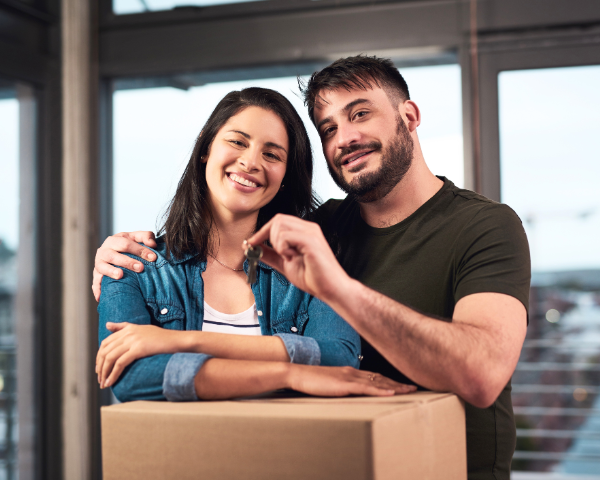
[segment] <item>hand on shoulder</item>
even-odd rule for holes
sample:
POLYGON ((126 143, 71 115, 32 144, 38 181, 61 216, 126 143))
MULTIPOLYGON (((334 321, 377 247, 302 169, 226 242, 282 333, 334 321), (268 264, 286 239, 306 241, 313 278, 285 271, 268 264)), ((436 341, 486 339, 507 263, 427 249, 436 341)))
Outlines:
POLYGON ((144 267, 142 263, 132 258, 120 253, 129 253, 152 262, 156 260, 156 254, 147 248, 139 244, 140 243, 153 248, 157 247, 154 233, 147 231, 138 231, 134 232, 122 232, 108 237, 97 251, 95 258, 95 267, 93 273, 93 278, 92 291, 97 302, 100 298, 102 277, 105 275, 117 280, 122 278, 123 273, 117 266, 138 272, 143 271, 144 267))

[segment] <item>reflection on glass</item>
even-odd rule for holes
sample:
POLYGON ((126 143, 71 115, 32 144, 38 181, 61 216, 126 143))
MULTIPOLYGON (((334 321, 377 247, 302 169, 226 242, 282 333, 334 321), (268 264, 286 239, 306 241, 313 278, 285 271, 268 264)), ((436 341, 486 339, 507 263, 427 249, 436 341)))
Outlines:
MULTIPOLYGON (((330 178, 321 149, 319 137, 309 118, 299 94, 296 76, 270 79, 213 83, 184 90, 172 88, 156 88, 121 90, 114 93, 113 212, 114 231, 155 230, 159 214, 163 212, 174 194, 178 181, 189 158, 196 136, 220 99, 228 92, 252 86, 266 87, 279 91, 288 98, 300 114, 307 128, 315 156, 314 187, 321 200, 346 196, 330 178)), ((409 86, 412 98, 420 107, 423 119, 418 131, 425 157, 434 173, 447 176, 459 186, 463 185, 463 167, 460 83, 460 68, 454 65, 402 68, 409 86)))
POLYGON ((113 12, 116 14, 124 14, 141 13, 150 11, 169 10, 178 7, 186 7, 190 6, 197 7, 202 7, 227 4, 252 2, 253 1, 265 1, 263 0, 113 0, 113 12))
POLYGON ((12 90, 3 89, 0 85, 0 239, 0 478, 16 479, 16 450, 18 430, 17 422, 15 346, 15 299, 17 288, 17 265, 19 197, 19 105, 12 90))
POLYGON ((600 83, 600 66, 502 72, 499 77, 502 201, 513 207, 522 219, 530 242, 533 269, 528 334, 513 383, 513 400, 517 416, 518 440, 513 468, 517 470, 552 471, 570 474, 598 474, 600 470, 600 285, 600 197, 597 180, 600 175, 600 93, 597 87, 600 83))

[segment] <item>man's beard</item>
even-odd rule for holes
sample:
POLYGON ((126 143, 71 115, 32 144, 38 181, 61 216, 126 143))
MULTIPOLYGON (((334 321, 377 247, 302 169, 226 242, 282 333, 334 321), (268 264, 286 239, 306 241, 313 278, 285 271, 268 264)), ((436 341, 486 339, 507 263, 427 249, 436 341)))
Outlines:
MULTIPOLYGON (((369 203, 382 199, 401 181, 408 171, 412 163, 414 144, 410 133, 401 116, 396 117, 397 127, 397 134, 386 149, 382 149, 382 143, 375 141, 367 144, 355 145, 343 148, 333 161, 333 165, 327 162, 328 169, 334 181, 341 189, 360 203, 369 203), (376 171, 359 175, 350 182, 347 182, 343 175, 341 163, 344 157, 358 150, 370 150, 381 152, 381 167, 376 171)), ((363 164, 358 167, 358 171, 367 165, 363 164)))

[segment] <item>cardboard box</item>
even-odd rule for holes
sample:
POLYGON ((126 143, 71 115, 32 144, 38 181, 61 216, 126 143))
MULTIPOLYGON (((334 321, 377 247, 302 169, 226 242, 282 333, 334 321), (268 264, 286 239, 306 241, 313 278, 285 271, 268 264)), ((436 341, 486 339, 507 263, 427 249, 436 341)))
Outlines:
POLYGON ((369 480, 400 479, 421 480, 466 480, 466 440, 464 406, 456 395, 419 392, 408 395, 382 398, 360 397, 329 399, 309 397, 285 398, 265 398, 233 401, 178 403, 154 402, 132 402, 102 408, 102 440, 104 480, 163 480, 167 479, 240 480, 369 480))

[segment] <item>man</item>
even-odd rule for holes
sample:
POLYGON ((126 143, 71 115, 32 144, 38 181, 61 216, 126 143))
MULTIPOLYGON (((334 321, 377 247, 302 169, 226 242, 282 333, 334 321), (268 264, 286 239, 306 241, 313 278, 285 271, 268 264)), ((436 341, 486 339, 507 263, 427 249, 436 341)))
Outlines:
MULTIPOLYGON (((272 248, 265 246, 262 260, 283 273, 292 283, 331 305, 363 338, 362 368, 428 389, 454 392, 466 401, 469 479, 508 479, 515 445, 515 428, 510 393, 510 378, 516 366, 526 331, 530 266, 527 242, 520 220, 510 208, 453 185, 450 181, 432 175, 424 160, 416 130, 422 119, 402 77, 389 60, 360 56, 338 60, 313 76, 303 90, 310 115, 318 130, 331 176, 349 195, 344 201, 331 200, 317 210, 314 223, 287 216, 276 216, 248 241, 254 245, 269 240, 272 248)), ((131 258, 117 258, 110 247, 148 257, 128 237, 107 241, 97 256, 95 282, 97 295, 99 273, 115 275, 108 262, 131 267, 131 258)))

